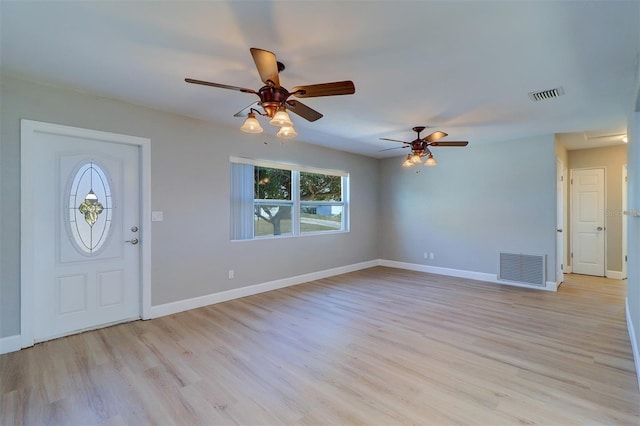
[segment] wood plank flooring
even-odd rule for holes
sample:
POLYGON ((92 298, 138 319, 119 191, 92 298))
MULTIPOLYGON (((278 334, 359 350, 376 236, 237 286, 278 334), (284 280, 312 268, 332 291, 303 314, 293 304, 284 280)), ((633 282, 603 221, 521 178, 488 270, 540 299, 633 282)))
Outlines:
POLYGON ((640 399, 625 319, 625 281, 569 275, 557 294, 383 267, 377 267, 147 321, 137 321, 39 344, 29 349, 0 356, 0 424, 59 425, 116 424, 201 425, 393 425, 400 424, 439 425, 458 424, 481 425, 543 424, 547 425, 604 424, 640 425, 640 399))

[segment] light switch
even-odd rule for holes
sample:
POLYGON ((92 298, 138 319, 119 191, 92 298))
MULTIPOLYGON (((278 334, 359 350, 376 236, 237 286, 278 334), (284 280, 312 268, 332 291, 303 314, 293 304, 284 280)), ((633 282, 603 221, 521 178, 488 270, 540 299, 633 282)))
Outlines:
POLYGON ((163 211, 152 211, 151 218, 152 221, 163 221, 163 211))

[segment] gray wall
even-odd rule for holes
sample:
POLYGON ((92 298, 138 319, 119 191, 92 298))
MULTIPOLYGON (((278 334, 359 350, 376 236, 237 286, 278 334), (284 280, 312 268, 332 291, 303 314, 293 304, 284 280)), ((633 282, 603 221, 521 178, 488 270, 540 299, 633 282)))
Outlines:
POLYGON ((556 174, 555 143, 553 135, 528 139, 495 143, 477 146, 471 142, 467 148, 433 148, 438 164, 435 168, 417 167, 406 169, 401 167, 402 158, 387 159, 381 162, 380 255, 384 259, 478 272, 497 274, 498 251, 547 255, 547 281, 555 280, 555 178, 556 174), (423 252, 434 252, 434 260, 424 259, 423 252))
MULTIPOLYGON (((629 111, 627 126, 628 140, 627 148, 628 196, 628 210, 640 211, 640 64, 637 64, 638 69, 636 73, 636 85, 633 91, 635 101, 629 111)), ((628 250, 628 276, 627 287, 628 317, 633 324, 635 335, 631 336, 633 347, 640 351, 640 217, 632 217, 627 220, 628 250)), ((640 355, 635 352, 636 370, 640 386, 640 359, 636 358, 640 355)), ((640 38, 640 31, 638 37, 640 38)))
MULTIPOLYGON (((572 150, 568 152, 569 164, 569 169, 592 168, 605 168, 605 192, 606 196, 605 205, 606 212, 605 216, 606 238, 606 270, 622 272, 622 166, 627 163, 627 145, 622 145, 608 147, 589 149, 572 150)), ((569 240, 568 251, 571 252, 571 242, 569 240)), ((570 196, 569 201, 569 212, 571 208, 570 196)), ((570 223, 568 229, 570 233, 570 223)))
MULTIPOLYGON (((157 305, 378 258, 496 274, 498 250, 547 254, 547 280, 553 280, 555 268, 555 149, 553 135, 484 145, 471 144, 466 148, 434 148, 438 168, 403 169, 400 157, 380 161, 293 141, 282 144, 274 137, 241 134, 238 130, 60 88, 37 84, 3 74, 0 81, 2 104, 0 138, 0 238, 0 337, 19 334, 19 200, 19 119, 24 118, 151 138, 152 142, 152 210, 164 210, 165 222, 153 222, 152 305, 157 305), (351 172, 351 233, 338 235, 239 242, 229 242, 229 155, 299 163, 351 172), (432 261, 423 259, 424 251, 436 253, 432 261), (235 280, 227 279, 228 268, 235 270, 235 280), (210 212, 211 220, 202 221, 202 212, 210 212)), ((630 307, 638 325, 640 321, 636 266, 630 265, 630 307)), ((637 220, 630 220, 630 233, 638 233, 637 220)), ((638 254, 638 236, 629 242, 638 254)))
POLYGON ((20 333, 20 197, 20 142, 19 127, 21 118, 151 138, 152 209, 164 211, 164 222, 153 222, 152 261, 152 305, 156 305, 376 259, 378 239, 372 229, 377 229, 378 183, 378 160, 294 141, 284 142, 272 136, 247 135, 238 130, 65 89, 38 84, 4 74, 0 77, 1 119, 1 180, 0 231, 1 235, 0 338, 20 333), (348 171, 351 176, 351 233, 240 242, 229 242, 229 159, 230 155, 293 163, 348 171), (228 280, 228 269, 235 269, 235 279, 228 280))

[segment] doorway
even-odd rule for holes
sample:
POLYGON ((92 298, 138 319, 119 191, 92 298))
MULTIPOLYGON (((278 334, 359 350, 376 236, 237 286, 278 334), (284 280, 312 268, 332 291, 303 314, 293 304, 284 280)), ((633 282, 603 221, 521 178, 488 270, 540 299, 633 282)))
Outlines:
POLYGON ((605 170, 601 168, 593 168, 589 169, 571 169, 571 247, 572 269, 573 273, 598 276, 605 276, 605 170))
POLYGON ((22 167, 21 188, 21 310, 22 346, 86 330, 145 317, 149 301, 150 244, 149 207, 149 139, 140 138, 27 120, 21 120, 22 167))

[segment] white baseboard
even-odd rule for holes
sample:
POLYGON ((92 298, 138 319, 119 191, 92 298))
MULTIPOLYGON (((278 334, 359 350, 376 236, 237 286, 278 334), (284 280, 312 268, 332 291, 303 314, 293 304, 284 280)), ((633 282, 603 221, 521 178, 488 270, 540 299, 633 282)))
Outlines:
POLYGON ((463 278, 541 290, 557 291, 557 284, 553 282, 547 282, 544 288, 524 284, 500 281, 495 274, 484 273, 424 265, 378 259, 373 261, 364 262, 331 269, 244 287, 161 305, 152 306, 150 310, 150 318, 155 318, 205 306, 295 285, 315 280, 377 266, 384 266, 463 278))
POLYGON ((381 266, 403 269, 449 276, 492 282, 496 282, 497 278, 495 274, 491 274, 440 267, 395 261, 381 259, 377 263, 381 266))
POLYGON ((364 262, 312 273, 287 278, 248 286, 198 297, 151 307, 150 312, 150 318, 155 318, 218 303, 282 288, 324 278, 373 267, 378 265, 377 261, 364 262))
POLYGON ((554 282, 547 282, 544 288, 524 284, 500 281, 495 274, 484 273, 424 265, 378 259, 379 260, 370 261, 282 279, 248 286, 193 298, 150 307, 150 318, 156 318, 231 300, 316 280, 376 266, 384 266, 469 279, 541 290, 556 291, 558 285, 554 282))
POLYGON ((544 290, 556 292, 558 288, 561 283, 559 283, 551 281, 546 281, 546 286, 544 290))
MULTIPOLYGON (((253 285, 198 297, 150 307, 148 319, 160 317, 252 295, 338 275, 377 266, 383 266, 462 278, 540 290, 557 291, 557 286, 555 282, 548 281, 545 288, 518 283, 498 280, 497 275, 486 273, 402 262, 380 259, 369 261, 316 272, 253 285)), ((21 350, 21 335, 0 338, 0 354, 21 350)))
POLYGON ((623 279, 623 276, 621 271, 613 271, 610 270, 606 271, 606 277, 612 279, 616 279, 620 280, 623 279))
POLYGON ((557 291, 558 284, 548 280, 545 287, 541 287, 508 281, 498 280, 497 275, 493 274, 448 268, 394 261, 380 259, 377 264, 384 266, 417 271, 442 275, 476 280, 506 285, 550 291, 557 291))
POLYGON ((640 354, 637 341, 633 322, 630 314, 628 302, 628 298, 625 299, 626 317, 627 327, 631 343, 632 350, 637 378, 638 382, 638 387, 640 390, 640 354))
POLYGON ((0 338, 0 354, 3 354, 11 352, 19 351, 21 348, 21 335, 16 335, 0 338))

